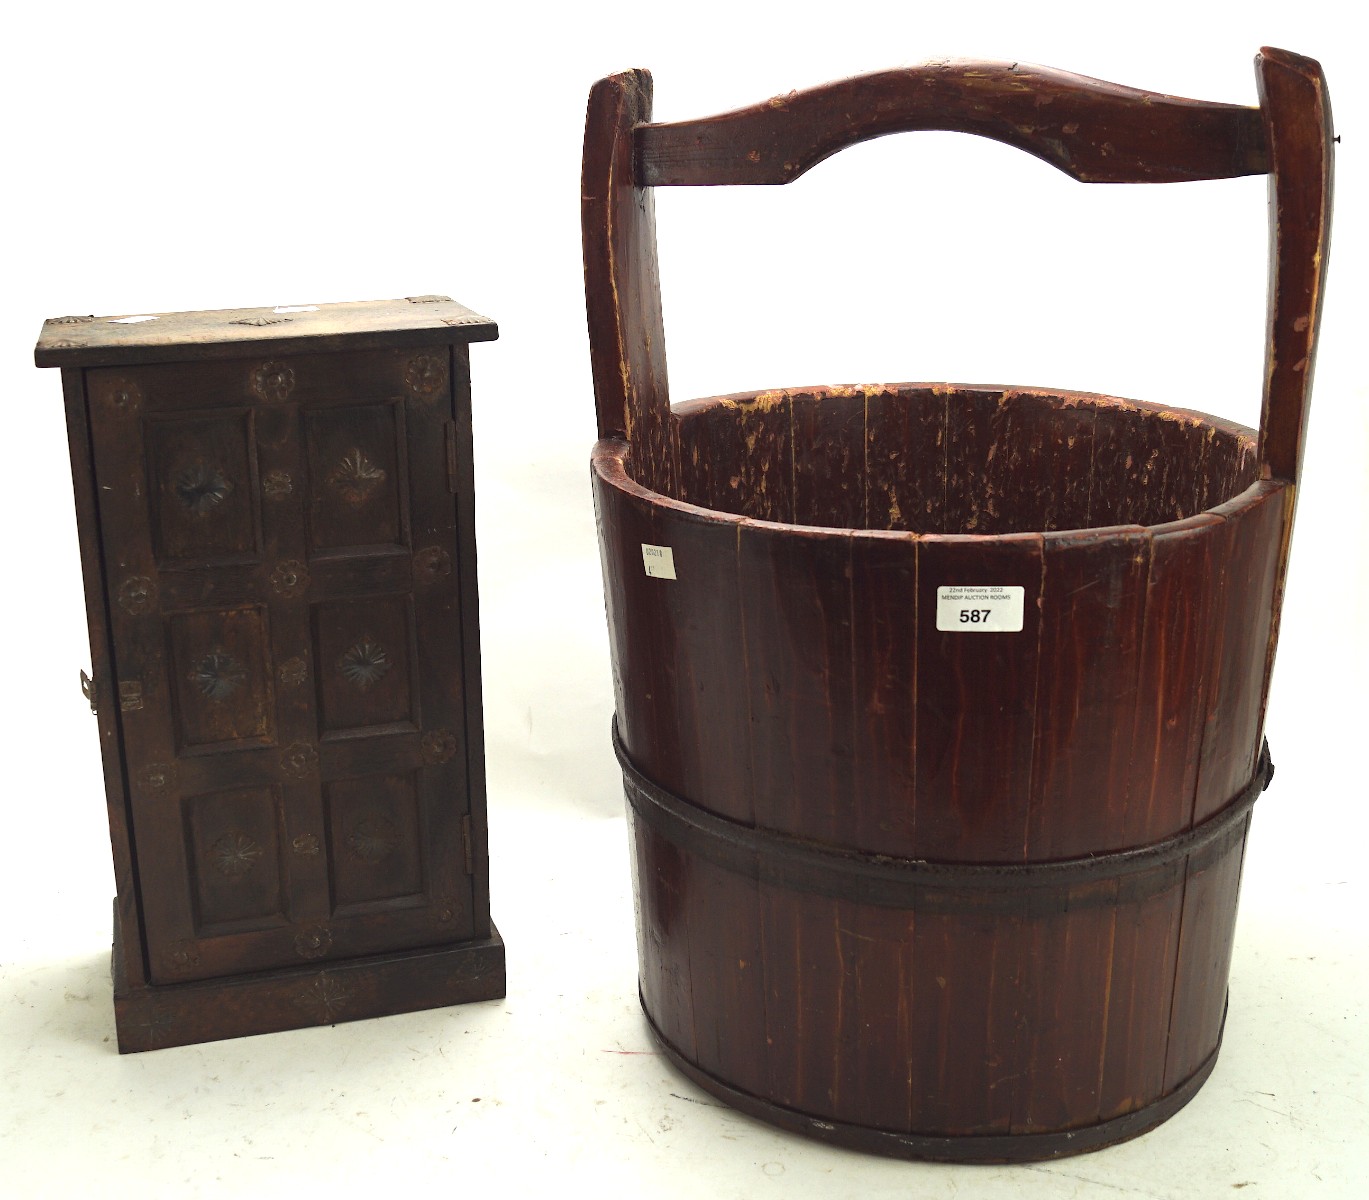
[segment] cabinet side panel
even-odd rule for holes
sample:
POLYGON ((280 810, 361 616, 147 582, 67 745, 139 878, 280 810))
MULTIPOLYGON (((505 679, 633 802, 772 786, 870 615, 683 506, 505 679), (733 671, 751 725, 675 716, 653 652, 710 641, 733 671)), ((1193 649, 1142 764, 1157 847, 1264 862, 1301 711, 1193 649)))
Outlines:
POLYGON ((130 817, 113 668, 98 506, 95 490, 93 456, 86 401, 85 372, 78 368, 64 368, 61 373, 66 415, 91 656, 94 701, 96 705, 116 887, 115 956, 121 961, 124 974, 131 986, 146 983, 141 910, 136 888, 136 867, 130 831, 130 817))

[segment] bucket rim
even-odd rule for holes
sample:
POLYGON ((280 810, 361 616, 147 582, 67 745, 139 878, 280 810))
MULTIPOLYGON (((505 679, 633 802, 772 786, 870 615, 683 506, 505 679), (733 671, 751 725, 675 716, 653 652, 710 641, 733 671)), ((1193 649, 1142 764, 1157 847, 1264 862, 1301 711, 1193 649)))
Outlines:
MULTIPOLYGON (((1257 478, 1239 494, 1180 519, 1147 525, 1132 523, 995 533, 937 533, 784 522, 731 513, 671 497, 639 482, 629 473, 626 463, 630 448, 626 439, 615 437, 597 440, 591 453, 591 469, 607 486, 693 523, 797 532, 807 536, 839 536, 871 541, 962 543, 980 546, 1068 536, 1072 539, 1169 534, 1214 524, 1262 501, 1272 492, 1293 486, 1286 480, 1257 478)), ((1003 399, 1029 397, 1048 402, 1061 401, 1063 407, 1087 406, 1113 409, 1205 427, 1213 431, 1258 445, 1258 431, 1246 425, 1197 410, 1079 390, 1027 386, 930 382, 900 382, 846 385, 820 385, 728 393, 692 399, 671 406, 672 424, 719 407, 739 408, 755 404, 778 403, 795 396, 838 397, 925 390, 935 395, 962 393, 997 394, 1003 399)))

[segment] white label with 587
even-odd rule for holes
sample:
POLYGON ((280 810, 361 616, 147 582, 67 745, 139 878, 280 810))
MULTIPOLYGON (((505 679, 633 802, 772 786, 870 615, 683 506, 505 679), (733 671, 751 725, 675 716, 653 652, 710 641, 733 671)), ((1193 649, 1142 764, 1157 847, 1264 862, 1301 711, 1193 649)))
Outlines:
POLYGON ((937 591, 936 629, 945 632, 1021 632, 1024 621, 1024 586, 999 586, 965 585, 961 586, 938 586, 937 591))

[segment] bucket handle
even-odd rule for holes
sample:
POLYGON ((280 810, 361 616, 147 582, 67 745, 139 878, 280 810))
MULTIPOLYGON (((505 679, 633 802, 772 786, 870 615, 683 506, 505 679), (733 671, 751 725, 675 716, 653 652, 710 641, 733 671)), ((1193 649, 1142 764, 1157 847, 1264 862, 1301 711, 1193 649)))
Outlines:
POLYGON ((964 131, 1019 147, 1084 182, 1170 182, 1269 173, 1271 246, 1267 336, 1259 450, 1262 477, 1298 481, 1329 244, 1333 159, 1330 103, 1321 66, 1312 59, 1266 47, 1255 59, 1260 107, 1208 103, 1145 92, 1068 73, 1015 63, 939 62, 841 80, 701 120, 652 125, 652 77, 647 70, 631 70, 599 81, 591 91, 587 113, 582 186, 582 219, 589 333, 600 438, 627 440, 639 482, 673 495, 678 449, 672 437, 651 188, 661 185, 785 184, 842 148, 886 134, 915 130, 964 131))

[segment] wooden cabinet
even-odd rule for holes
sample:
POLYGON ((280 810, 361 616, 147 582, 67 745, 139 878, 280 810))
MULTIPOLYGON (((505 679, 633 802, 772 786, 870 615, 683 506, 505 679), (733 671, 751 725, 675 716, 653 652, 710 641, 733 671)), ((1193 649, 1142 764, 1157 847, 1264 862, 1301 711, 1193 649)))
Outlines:
POLYGON ((62 318, 46 323, 35 360, 63 371, 91 637, 92 699, 100 724, 116 875, 115 1004, 121 1051, 139 1050, 503 996, 505 956, 489 917, 467 345, 498 336, 494 323, 441 296, 385 302, 112 318, 62 318))

